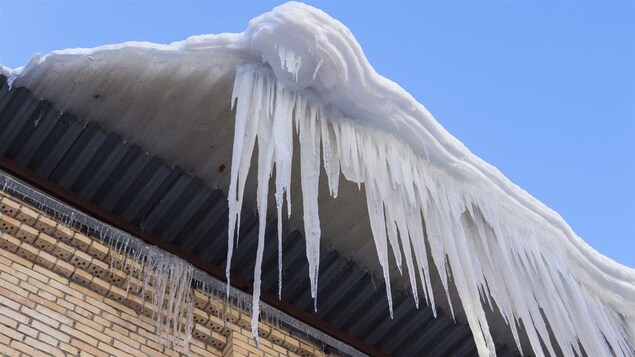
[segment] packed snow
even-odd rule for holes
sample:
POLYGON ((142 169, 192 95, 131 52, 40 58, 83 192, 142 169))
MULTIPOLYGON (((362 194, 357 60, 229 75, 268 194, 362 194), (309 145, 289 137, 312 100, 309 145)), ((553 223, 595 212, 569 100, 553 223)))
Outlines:
POLYGON ((495 168, 478 158, 445 130, 422 105, 398 85, 374 72, 348 28, 321 11, 301 3, 287 3, 252 20, 242 34, 203 35, 167 45, 130 43, 87 49, 71 49, 35 57, 24 67, 10 71, 10 83, 45 92, 53 84, 46 76, 52 71, 63 73, 80 61, 99 56, 98 66, 150 53, 168 64, 183 62, 205 65, 207 53, 221 63, 221 73, 229 64, 234 77, 231 104, 236 113, 228 192, 229 206, 228 278, 251 166, 255 162, 257 208, 260 219, 252 309, 252 332, 257 340, 261 269, 271 176, 275 176, 273 184, 280 243, 284 213, 292 215, 290 189, 293 180, 301 183, 302 207, 293 210, 302 212, 312 298, 317 299, 321 230, 318 197, 319 179, 327 180, 330 195, 337 199, 341 175, 364 191, 372 234, 391 312, 391 274, 395 268, 407 275, 416 305, 421 294, 429 305, 436 306, 430 271, 437 270, 445 293, 450 299, 450 286, 454 284, 480 356, 495 356, 495 347, 485 310, 495 303, 521 350, 519 326, 521 320, 534 355, 588 355, 593 356, 616 355, 635 356, 635 271, 599 254, 578 237, 559 215, 512 183, 495 168), (295 136, 299 139, 300 177, 292 175, 295 136))

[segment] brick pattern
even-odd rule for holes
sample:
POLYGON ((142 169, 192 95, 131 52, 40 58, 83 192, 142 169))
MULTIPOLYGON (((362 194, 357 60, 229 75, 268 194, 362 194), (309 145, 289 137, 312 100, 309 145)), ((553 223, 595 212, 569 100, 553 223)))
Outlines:
MULTIPOLYGON (((144 283, 135 278, 141 267, 113 251, 99 241, 67 227, 36 209, 4 194, 0 194, 0 354, 12 356, 63 356, 67 355, 110 356, 326 356, 319 348, 279 328, 266 323, 259 323, 259 344, 257 347, 250 333, 250 314, 231 305, 227 306, 222 300, 198 290, 193 291, 195 301, 193 333, 187 351, 159 340, 160 334, 153 319, 154 307, 141 294, 144 283), (111 269, 111 260, 117 262, 111 269)), ((182 342, 185 337, 182 333, 176 338, 182 342)))

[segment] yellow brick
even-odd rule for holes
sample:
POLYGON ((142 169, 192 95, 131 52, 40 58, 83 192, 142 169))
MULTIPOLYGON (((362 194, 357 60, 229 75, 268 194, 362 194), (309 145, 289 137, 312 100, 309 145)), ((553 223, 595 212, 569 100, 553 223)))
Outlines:
MULTIPOLYGON (((51 269, 55 272, 60 275, 64 277, 69 278, 71 277, 76 268, 74 266, 67 262, 58 259, 56 265, 51 269)), ((61 277, 60 278, 60 282, 64 282, 61 277)))
POLYGON ((24 266, 17 264, 11 266, 18 271, 22 273, 26 276, 28 276, 27 279, 23 279, 21 280, 26 280, 30 277, 32 281, 38 281, 46 283, 50 279, 44 275, 43 275, 38 272, 33 268, 24 267, 24 266))
POLYGON ((152 357, 163 357, 164 355, 160 352, 148 346, 144 345, 141 346, 141 351, 146 354, 152 357))
POLYGON ((55 246, 57 242, 57 240, 49 235, 44 233, 40 233, 37 238, 33 244, 36 248, 49 252, 52 251, 55 246))
POLYGON ((106 245, 100 243, 94 240, 93 240, 87 250, 87 253, 101 261, 104 261, 105 257, 108 255, 109 249, 106 245))
MULTIPOLYGON (((152 318, 145 316, 138 316, 138 321, 142 322, 143 323, 138 325, 144 328, 149 331, 153 332, 157 329, 155 328, 156 324, 156 320, 152 318)), ((122 318, 127 319, 128 319, 132 316, 130 316, 123 314, 122 313, 122 318)))
POLYGON ((21 240, 31 244, 37 239, 39 232, 35 229, 30 226, 23 223, 24 224, 21 224, 18 230, 15 235, 15 237, 21 240))
POLYGON ((127 295, 126 291, 116 286, 111 286, 110 290, 106 296, 120 303, 126 300, 127 295))
POLYGON ((234 356, 248 356, 248 351, 242 346, 238 344, 234 344, 232 347, 232 351, 231 355, 234 356))
POLYGON ((70 263, 78 268, 83 269, 87 268, 90 264, 92 260, 92 257, 83 252, 79 250, 76 250, 74 254, 70 259, 70 263))
POLYGON ((46 292, 51 294, 57 297, 58 298, 64 298, 65 295, 66 294, 58 289, 57 289, 50 286, 53 280, 49 280, 49 286, 46 290, 46 292))
POLYGON ((99 260, 95 259, 93 259, 87 269, 87 272, 102 279, 108 275, 109 275, 109 266, 105 263, 99 260))
POLYGON ((1 309, 0 312, 0 324, 4 325, 11 329, 16 329, 18 325, 18 322, 12 319, 7 316, 3 315, 1 309))
POLYGON ((52 235, 54 237, 67 244, 72 241, 72 240, 74 236, 75 232, 71 229, 62 225, 58 225, 52 235))
POLYGON ((41 250, 35 260, 36 263, 48 268, 51 269, 56 265, 57 260, 54 256, 47 252, 41 250))
POLYGON ((70 282, 69 287, 74 290, 80 293, 82 298, 90 304, 89 299, 100 301, 104 301, 104 296, 99 294, 88 288, 82 285, 80 285, 74 282, 70 282))
MULTIPOLYGON (((147 339, 131 331, 130 330, 129 336, 130 338, 139 343, 142 345, 146 344, 147 343, 147 339)), ((117 325, 112 325, 115 326, 117 325)))
POLYGON ((95 338, 103 342, 108 344, 112 344, 112 337, 105 335, 103 329, 97 325, 93 325, 90 327, 80 322, 76 322, 74 328, 95 338), (92 327, 97 327, 100 329, 98 331, 92 327))
POLYGON ((291 351, 296 352, 300 351, 300 345, 299 341, 289 336, 285 336, 285 340, 282 345, 284 347, 291 351))
POLYGON ((0 249, 0 256, 2 256, 12 261, 13 262, 26 267, 33 267, 33 263, 30 261, 26 260, 20 256, 16 254, 3 250, 0 249))
POLYGON ((25 306, 21 306, 21 312, 24 314, 29 316, 34 319, 42 322, 54 328, 59 328, 60 324, 60 322, 41 313, 25 306))
POLYGON ((11 340, 11 338, 10 337, 5 335, 0 331, 0 346, 8 346, 11 340))
POLYGON ((82 309, 88 311, 93 314, 95 315, 99 315, 102 311, 100 307, 100 306, 104 304, 95 305, 88 303, 83 300, 78 299, 74 297, 69 297, 66 299, 76 307, 72 309, 76 311, 79 309, 82 309))
MULTIPOLYGON (((11 266, 12 262, 10 259, 3 255, 0 255, 0 272, 7 268, 11 266)), ((1 248, 0 250, 2 250, 1 248)))
POLYGON ((2 215, 14 216, 18 211, 20 207, 20 204, 6 197, 3 197, 0 201, 0 210, 2 213, 2 215))
POLYGON ((49 301, 54 301, 58 298, 56 296, 52 294, 47 291, 43 290, 42 290, 38 292, 39 297, 49 301))
POLYGON ((38 332, 38 331, 24 324, 20 324, 17 330, 21 333, 27 336, 34 338, 37 336, 38 332))
POLYGON ((193 312, 193 320, 197 323, 198 323, 205 326, 209 319, 209 314, 198 308, 195 308, 193 312))
POLYGON ((103 328, 110 328, 110 327, 112 323, 109 321, 105 319, 100 316, 94 316, 92 320, 103 328))
POLYGON ((267 338, 271 332, 271 328, 267 325, 263 323, 259 322, 258 327, 258 333, 261 338, 267 338))
POLYGON ((108 280, 114 285, 121 287, 125 286, 126 280, 128 276, 127 274, 122 271, 118 269, 114 269, 109 273, 111 274, 107 274, 104 278, 108 280))
POLYGON ((273 329, 270 334, 268 338, 268 340, 278 345, 282 345, 285 340, 285 335, 280 332, 280 331, 273 329))
POLYGON ((51 336, 56 340, 65 343, 70 343, 70 337, 56 329, 51 328, 51 327, 42 323, 38 321, 33 321, 30 326, 41 332, 40 337, 44 334, 51 336))
POLYGON ((78 348, 81 350, 83 349, 77 345, 79 344, 73 342, 78 341, 88 346, 97 346, 98 340, 94 337, 87 334, 79 330, 66 325, 62 325, 60 329, 63 332, 71 336, 72 338, 71 345, 78 348))
POLYGON ((75 307, 74 312, 86 319, 91 320, 93 319, 94 314, 87 310, 80 307, 75 307))
POLYGON ((194 290, 195 306, 195 307, 203 310, 208 305, 209 301, 209 296, 206 294, 198 290, 194 290))
POLYGON ((18 341, 20 340, 15 340, 11 342, 10 346, 16 350, 23 352, 30 356, 37 356, 42 355, 42 354, 32 347, 24 343, 20 342, 18 341))
POLYGON ((227 341, 226 337, 213 331, 212 332, 207 342, 207 343, 213 347, 218 350, 221 350, 223 347, 227 342, 227 341))
POLYGON ((70 298, 75 299, 75 298, 71 296, 67 296, 62 299, 59 299, 56 301, 58 305, 68 310, 74 310, 75 306, 72 302, 69 301, 70 298))
POLYGON ((77 269, 73 274, 70 279, 82 285, 87 285, 91 283, 93 276, 83 270, 77 269))
POLYGON ((140 344, 126 336, 123 335, 111 329, 109 330, 104 331, 105 334, 113 338, 115 342, 121 342, 121 343, 126 345, 130 348, 138 350, 140 348, 140 344))
POLYGON ((61 291, 64 291, 67 295, 71 295, 77 298, 81 299, 83 298, 83 294, 75 290, 70 283, 66 284, 61 283, 55 280, 49 280, 49 285, 52 287, 61 291))
POLYGON ((16 255, 23 258, 29 262, 33 262, 37 256, 39 252, 40 251, 36 248, 28 244, 24 243, 23 243, 16 252, 16 255))
POLYGON ((7 233, 13 235, 19 230, 20 222, 14 218, 6 215, 0 217, 0 230, 5 233, 7 233))
POLYGON ((63 351, 59 349, 54 347, 50 354, 55 357, 67 357, 67 354, 63 351))
POLYGON ((52 347, 57 347, 57 346, 59 342, 58 340, 48 335, 41 333, 40 333, 37 338, 39 341, 43 342, 52 347))
MULTIPOLYGON (((60 322, 60 323, 70 325, 72 322, 69 318, 62 314, 44 305, 37 305, 35 309, 36 311, 49 317, 60 322)), ((63 310, 61 311, 66 311, 66 310, 62 308, 63 310)), ((45 305, 49 305, 48 303, 45 305)))
POLYGON ((124 336, 128 337, 130 332, 129 330, 122 327, 118 325, 114 324, 113 324, 110 329, 113 331, 118 333, 124 336))
POLYGON ((22 242, 18 239, 7 233, 2 233, 0 236, 0 249, 3 249, 13 253, 15 253, 18 249, 22 242))
POLYGON ((136 295, 128 294, 126 298, 123 302, 124 305, 136 311, 140 311, 145 306, 144 302, 140 297, 136 295))
POLYGON ((193 337, 202 341, 206 341, 210 336, 212 332, 208 328, 197 323, 197 324, 194 325, 194 330, 193 328, 192 335, 193 337))
POLYGON ((73 237, 69 244, 84 252, 87 251, 88 247, 91 245, 92 241, 91 239, 84 235, 76 232, 73 237))
POLYGON ((155 333, 151 335, 146 331, 142 329, 140 330, 139 331, 140 335, 145 335, 147 338, 145 345, 155 350, 159 351, 163 351, 164 347, 160 344, 158 342, 158 337, 155 333))
POLYGON ((53 220, 45 216, 42 215, 41 214, 33 225, 33 227, 37 229, 38 231, 43 232, 50 235, 54 232, 57 225, 57 223, 53 220))
POLYGON ((114 356, 124 356, 125 352, 115 348, 103 342, 99 342, 97 348, 98 346, 98 349, 108 353, 114 356))
POLYGON ((81 340, 77 339, 73 339, 70 344, 72 346, 77 348, 78 350, 87 352, 97 357, 108 357, 108 354, 105 352, 103 352, 81 340))
POLYGON ((34 283, 39 281, 30 277, 29 277, 28 281, 21 281, 19 282, 19 286, 23 288, 25 290, 30 292, 34 294, 37 294, 39 288, 31 283, 34 283))
POLYGON ((285 348, 276 344, 273 344, 272 348, 279 353, 286 355, 287 351, 285 348))
POLYGON ((14 217, 21 222, 28 225, 33 225, 37 219, 38 217, 38 213, 32 209, 28 207, 25 206, 21 206, 19 210, 14 217))
POLYGON ((225 328, 225 325, 222 320, 218 317, 213 315, 209 315, 209 319, 206 323, 205 326, 206 326, 217 333, 222 334, 220 335, 227 336, 229 333, 229 329, 225 328))
POLYGON ((77 356, 79 352, 80 351, 76 348, 67 343, 63 343, 61 341, 58 347, 62 350, 68 352, 68 354, 73 356, 77 356))
POLYGON ((10 268, 5 270, 7 271, 0 271, 0 280, 17 286, 20 283, 21 279, 13 274, 14 270, 10 268))
POLYGON ((76 249, 65 243, 57 240, 56 244, 51 253, 53 255, 59 259, 65 261, 69 261, 70 257, 74 255, 76 249))
POLYGON ((16 285, 6 281, 2 281, 0 288, 0 303, 1 303, 15 310, 19 309, 21 305, 29 304, 30 300, 27 298, 29 293, 25 290, 16 285))
POLYGON ((70 319, 74 321, 83 321, 87 319, 87 318, 79 314, 74 311, 67 311, 67 312, 66 316, 70 319))
MULTIPOLYGON (((99 307, 100 311, 100 313, 104 313, 105 312, 117 315, 119 313, 114 309, 104 304, 103 301, 108 298, 106 298, 102 295, 94 297, 86 295, 83 300, 90 306, 94 306, 99 307)), ((86 308, 85 306, 82 307, 86 308)))
POLYGON ((21 333, 16 330, 17 329, 9 328, 8 326, 4 326, 0 323, 0 333, 5 335, 5 336, 9 337, 14 340, 21 341, 26 337, 21 333))

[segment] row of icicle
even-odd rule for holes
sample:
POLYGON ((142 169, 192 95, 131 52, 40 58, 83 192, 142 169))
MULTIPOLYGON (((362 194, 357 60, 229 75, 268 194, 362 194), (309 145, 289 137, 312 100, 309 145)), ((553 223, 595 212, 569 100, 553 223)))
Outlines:
POLYGON ((364 187, 374 241, 386 284, 390 315, 392 311, 389 258, 389 244, 400 273, 404 262, 415 303, 418 307, 420 292, 436 312, 430 272, 433 265, 438 272, 450 307, 449 284, 454 283, 480 356, 494 356, 496 348, 489 329, 483 304, 494 310, 494 301, 522 353, 519 320, 523 322, 524 330, 535 355, 543 356, 542 342, 548 354, 555 355, 558 348, 564 356, 582 355, 582 349, 589 355, 633 355, 627 330, 621 316, 606 306, 581 285, 554 257, 542 251, 535 238, 539 234, 551 234, 533 229, 544 225, 542 218, 525 212, 499 198, 500 194, 482 186, 460 182, 431 164, 394 136, 364 126, 327 109, 303 93, 289 88, 275 79, 269 68, 253 65, 242 65, 237 68, 231 104, 235 109, 235 128, 229 192, 229 224, 226 274, 229 282, 231 261, 240 222, 246 182, 254 150, 257 144, 257 205, 259 224, 252 307, 252 333, 256 340, 261 285, 260 281, 270 180, 275 171, 275 199, 278 221, 279 295, 282 287, 282 253, 281 249, 283 208, 286 201, 287 215, 291 214, 290 191, 294 133, 299 137, 304 230, 312 298, 317 299, 320 244, 320 225, 318 211, 318 186, 321 163, 326 173, 330 195, 337 197, 339 175, 364 187))

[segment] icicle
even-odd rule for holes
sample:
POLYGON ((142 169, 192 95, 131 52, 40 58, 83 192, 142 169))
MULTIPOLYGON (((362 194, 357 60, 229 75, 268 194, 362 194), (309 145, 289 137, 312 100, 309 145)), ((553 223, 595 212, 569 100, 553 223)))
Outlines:
POLYGON ((240 217, 243 200, 244 189, 247 176, 255 143, 256 133, 258 126, 259 113, 254 113, 254 108, 262 108, 261 101, 256 100, 265 92, 263 80, 254 73, 250 67, 242 67, 237 70, 232 97, 232 109, 237 100, 239 102, 236 107, 235 128, 230 181, 228 197, 229 218, 228 231, 228 247, 226 268, 227 294, 229 294, 231 261, 234 247, 234 234, 240 227, 240 217), (254 104, 250 103, 253 99, 254 104))
POLYGON ((286 193, 287 209, 289 217, 291 213, 291 206, 290 189, 293 147, 293 124, 291 119, 295 102, 295 95, 285 90, 282 86, 278 85, 276 88, 275 107, 273 109, 273 132, 276 174, 276 199, 278 230, 278 295, 281 300, 282 288, 282 211, 284 200, 284 196, 286 193))
POLYGON ((318 194, 318 188, 320 168, 320 138, 316 136, 316 122, 319 112, 311 105, 309 115, 300 119, 299 126, 301 165, 301 179, 304 220, 304 230, 306 242, 306 253, 309 265, 309 276, 311 287, 311 295, 316 304, 317 298, 320 247, 320 240, 321 230, 319 221, 318 194))
POLYGON ((366 190, 368 209, 371 226, 372 231, 380 263, 383 271, 386 287, 386 291, 389 307, 390 316, 393 318, 393 308, 391 288, 388 261, 388 251, 383 203, 377 196, 377 190, 374 182, 367 182, 365 186, 366 190))
POLYGON ((332 197, 336 198, 338 193, 338 189, 340 172, 340 168, 339 155, 338 156, 335 137, 335 133, 332 126, 334 125, 325 120, 320 120, 320 127, 322 138, 324 167, 327 175, 330 193, 332 197))
POLYGON ((258 320, 260 308, 259 303, 260 299, 261 277, 261 272, 265 239, 267 207, 267 196, 269 188, 269 180, 271 175, 274 156, 274 150, 277 148, 276 141, 278 133, 273 137, 272 129, 273 125, 270 111, 267 111, 260 119, 258 127, 258 173, 257 204, 259 220, 259 226, 256 259, 254 270, 254 279, 252 305, 252 310, 251 327, 254 340, 258 343, 258 320))

